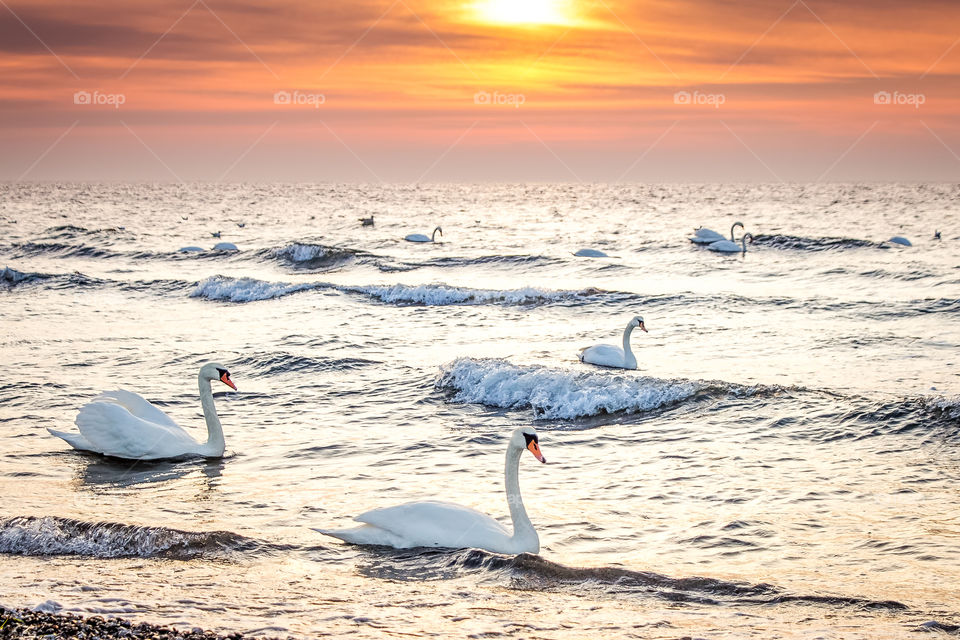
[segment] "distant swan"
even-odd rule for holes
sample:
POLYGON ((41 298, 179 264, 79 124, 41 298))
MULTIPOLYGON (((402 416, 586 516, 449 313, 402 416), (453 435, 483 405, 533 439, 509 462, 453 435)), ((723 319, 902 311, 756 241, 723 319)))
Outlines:
POLYGON ((579 257, 608 257, 608 255, 600 250, 585 248, 586 249, 581 249, 574 253, 574 256, 579 257))
POLYGON ((637 316, 628 323, 623 334, 622 348, 606 344, 601 344, 588 347, 581 350, 579 356, 580 362, 601 366, 635 370, 637 366, 637 360, 631 349, 630 340, 633 331, 636 327, 647 333, 643 317, 637 316))
POLYGON ((233 243, 227 242, 220 242, 215 245, 211 250, 220 251, 239 251, 238 247, 233 243))
POLYGON ((423 234, 410 234, 405 237, 405 240, 411 242, 418 242, 422 243, 429 242, 435 242, 435 238, 437 233, 439 232, 441 236, 443 235, 441 227, 437 226, 433 231, 432 235, 429 237, 423 234))
POLYGON ((907 238, 900 236, 895 236, 890 239, 889 242, 909 247, 913 245, 907 238))
POLYGON ((372 214, 371 216, 363 218, 359 218, 358 220, 360 221, 362 226, 374 226, 374 217, 372 214))
POLYGON ((195 246, 187 246, 179 249, 179 252, 187 253, 198 252, 203 252, 206 250, 201 247, 195 246))
POLYGON ((200 399, 208 431, 208 440, 204 443, 197 442, 161 410, 136 393, 122 390, 104 392, 90 403, 82 407, 75 420, 80 433, 63 432, 47 429, 51 434, 64 440, 74 448, 120 458, 146 460, 195 456, 218 458, 223 456, 225 449, 222 427, 215 408, 210 382, 217 379, 236 391, 227 369, 216 363, 207 363, 200 369, 198 377, 200 399))
POLYGON ((363 525, 351 529, 331 530, 315 528, 318 532, 354 544, 389 546, 402 549, 416 547, 476 548, 502 554, 539 553, 539 537, 525 510, 520 493, 518 478, 519 461, 524 449, 528 450, 541 462, 546 462, 540 450, 537 432, 531 426, 516 428, 511 437, 506 451, 505 480, 508 505, 513 525, 512 533, 499 522, 487 515, 473 509, 450 503, 435 501, 414 502, 368 511, 354 518, 363 525))
MULTIPOLYGON (((695 235, 689 239, 690 241, 696 244, 710 244, 718 241, 725 240, 724 236, 715 231, 701 227, 695 230, 695 235)), ((730 241, 735 242, 734 231, 736 227, 745 228, 742 222, 737 221, 731 226, 730 233, 730 241)))
POLYGON ((727 240, 723 240, 710 244, 707 248, 712 251, 726 253, 746 253, 747 249, 747 239, 749 236, 751 243, 753 240, 753 235, 747 232, 741 239, 741 244, 727 240))

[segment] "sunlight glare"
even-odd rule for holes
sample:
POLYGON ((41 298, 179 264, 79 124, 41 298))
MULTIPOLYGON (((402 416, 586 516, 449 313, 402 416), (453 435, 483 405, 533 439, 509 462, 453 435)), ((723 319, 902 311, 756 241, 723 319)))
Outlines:
POLYGON ((542 24, 565 24, 570 22, 569 9, 569 0, 484 0, 474 5, 475 12, 486 22, 505 24, 529 25, 542 24))

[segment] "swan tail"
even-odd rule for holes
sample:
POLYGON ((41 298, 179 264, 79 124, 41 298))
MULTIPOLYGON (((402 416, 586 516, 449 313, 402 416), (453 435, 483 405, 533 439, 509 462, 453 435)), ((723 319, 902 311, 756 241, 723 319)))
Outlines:
POLYGON ((364 525, 348 529, 326 529, 310 527, 315 531, 324 535, 332 537, 351 544, 389 546, 400 549, 415 546, 408 541, 388 531, 372 525, 364 525))
POLYGON ((47 428, 48 432, 52 435, 62 439, 75 449, 86 451, 94 451, 94 446, 81 435, 83 434, 58 431, 50 428, 47 428))

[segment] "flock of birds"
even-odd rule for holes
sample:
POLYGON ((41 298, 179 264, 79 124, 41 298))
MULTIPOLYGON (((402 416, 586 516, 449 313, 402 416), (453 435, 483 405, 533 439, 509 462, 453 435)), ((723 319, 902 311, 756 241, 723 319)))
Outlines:
MULTIPOLYGON (((419 501, 368 511, 354 518, 361 526, 347 529, 314 529, 321 533, 352 544, 390 546, 396 548, 428 547, 477 548, 504 554, 535 553, 539 552, 539 537, 523 506, 518 477, 519 459, 526 448, 539 462, 546 462, 540 448, 538 434, 534 428, 527 426, 514 430, 506 448, 505 487, 513 527, 512 532, 490 516, 470 508, 440 501, 419 501)), ((217 458, 224 456, 225 444, 222 426, 216 411, 211 384, 216 380, 236 391, 228 370, 222 365, 208 362, 198 373, 199 394, 208 434, 206 442, 198 442, 160 409, 138 394, 123 390, 104 392, 82 408, 74 421, 80 433, 48 429, 51 434, 66 441, 73 449, 129 460, 154 460, 190 457, 217 458)), ((628 322, 622 336, 622 346, 600 344, 587 347, 579 352, 579 362, 604 367, 635 370, 638 362, 631 348, 631 337, 635 328, 647 333, 644 318, 637 316, 628 322)), ((745 226, 739 221, 732 225, 729 239, 710 229, 698 228, 689 240, 712 251, 724 253, 745 252, 753 236, 747 232, 737 241, 734 231, 745 226)), ((438 225, 430 235, 410 234, 403 239, 417 243, 435 242, 442 230, 438 225)), ((586 257, 606 257, 602 251, 583 248, 574 255, 586 257)), ((889 241, 911 247, 909 240, 897 235, 889 241)), ((359 219, 365 227, 375 223, 371 217, 359 219)), ((204 250, 188 247, 183 250, 204 250)))
MULTIPOLYGON (((514 431, 506 447, 505 488, 513 527, 512 531, 490 516, 468 507, 440 501, 419 501, 368 511, 354 518, 362 525, 347 529, 314 529, 319 532, 353 544, 390 546, 396 548, 431 547, 446 548, 479 548, 499 554, 539 553, 539 537, 523 506, 518 477, 520 457, 525 449, 542 463, 546 462, 539 445, 539 437, 534 427, 524 426, 514 431)), ((75 419, 79 432, 47 430, 77 450, 128 460, 157 460, 193 457, 220 458, 225 454, 225 438, 213 399, 212 382, 218 381, 237 391, 226 366, 207 362, 199 371, 198 382, 200 401, 207 428, 207 441, 198 442, 164 412, 139 394, 124 390, 104 392, 81 408, 75 419)), ((632 318, 623 334, 622 347, 600 344, 581 349, 580 362, 612 368, 636 369, 637 361, 630 347, 630 335, 636 327, 647 333, 643 317, 632 318)))

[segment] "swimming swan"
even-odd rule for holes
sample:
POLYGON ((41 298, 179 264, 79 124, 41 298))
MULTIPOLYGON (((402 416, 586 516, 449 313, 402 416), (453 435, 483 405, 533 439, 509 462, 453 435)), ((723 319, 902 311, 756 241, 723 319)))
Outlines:
POLYGON ((105 392, 80 409, 75 421, 80 433, 63 432, 47 429, 51 434, 64 440, 74 448, 120 458, 146 460, 195 456, 218 458, 224 456, 225 444, 221 424, 216 412, 210 383, 217 379, 236 391, 227 369, 219 364, 207 363, 200 369, 198 377, 200 399, 208 431, 208 440, 204 443, 197 442, 161 410, 136 393, 120 390, 105 392))
MULTIPOLYGON (((724 236, 712 230, 703 228, 702 227, 695 230, 695 235, 688 239, 695 244, 710 244, 725 239, 724 236)), ((737 221, 731 226, 730 235, 730 241, 735 242, 734 231, 736 227, 745 228, 742 222, 737 221)))
POLYGON ((441 236, 443 235, 441 227, 437 226, 433 231, 432 235, 429 237, 423 234, 410 234, 405 237, 405 240, 411 242, 435 242, 435 238, 437 233, 439 232, 441 236))
POLYGON ((643 318, 637 315, 628 323, 623 334, 623 348, 605 344, 594 345, 581 350, 579 356, 581 362, 600 366, 636 370, 637 362, 630 345, 630 337, 636 327, 647 333, 643 318))
POLYGON ((414 502, 368 511, 354 518, 363 525, 351 529, 331 530, 315 528, 318 532, 353 544, 390 546, 399 549, 417 547, 476 548, 504 554, 539 553, 539 537, 526 512, 522 501, 518 481, 518 466, 523 450, 527 449, 541 462, 547 462, 540 451, 537 431, 528 426, 516 429, 511 436, 506 452, 505 477, 507 500, 513 525, 512 533, 498 521, 476 510, 451 503, 435 501, 414 502))
POLYGON ((741 239, 741 244, 727 240, 723 240, 710 244, 707 248, 712 251, 726 253, 734 253, 738 252, 742 253, 746 253, 747 249, 747 239, 749 236, 751 243, 753 240, 753 235, 747 232, 741 239))

